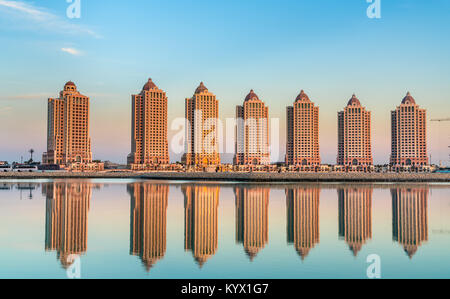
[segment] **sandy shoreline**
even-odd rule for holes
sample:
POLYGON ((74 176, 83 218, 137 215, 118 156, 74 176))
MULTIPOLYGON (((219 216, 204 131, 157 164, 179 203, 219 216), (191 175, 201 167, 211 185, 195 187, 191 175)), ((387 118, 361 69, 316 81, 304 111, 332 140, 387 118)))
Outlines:
POLYGON ((427 182, 450 183, 450 174, 424 173, 405 173, 401 174, 391 173, 173 173, 169 172, 147 173, 115 172, 83 173, 71 173, 59 172, 57 173, 47 172, 45 173, 0 173, 0 179, 24 179, 28 180, 33 179, 135 179, 158 180, 191 181, 206 181, 249 182, 360 182, 373 183, 380 182, 384 183, 399 182, 427 182))

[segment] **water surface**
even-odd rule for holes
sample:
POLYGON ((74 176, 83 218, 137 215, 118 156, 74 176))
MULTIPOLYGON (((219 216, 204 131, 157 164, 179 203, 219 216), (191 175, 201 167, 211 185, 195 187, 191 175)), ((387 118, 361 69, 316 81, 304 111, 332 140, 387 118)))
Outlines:
POLYGON ((30 181, 0 181, 0 278, 66 278, 77 272, 83 278, 363 278, 367 278, 367 257, 374 254, 380 257, 382 278, 450 278, 450 185, 432 184, 270 184, 207 183, 125 180, 34 180, 30 181))

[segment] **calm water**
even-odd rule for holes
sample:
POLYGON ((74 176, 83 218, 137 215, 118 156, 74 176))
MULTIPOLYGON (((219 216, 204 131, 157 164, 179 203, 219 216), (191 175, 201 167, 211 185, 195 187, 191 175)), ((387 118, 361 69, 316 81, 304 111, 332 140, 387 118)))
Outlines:
POLYGON ((450 185, 392 185, 292 184, 288 185, 161 182, 149 182, 130 180, 110 180, 70 181, 0 181, 0 278, 66 278, 68 269, 84 278, 367 278, 367 256, 375 254, 380 257, 382 278, 450 278, 450 185))

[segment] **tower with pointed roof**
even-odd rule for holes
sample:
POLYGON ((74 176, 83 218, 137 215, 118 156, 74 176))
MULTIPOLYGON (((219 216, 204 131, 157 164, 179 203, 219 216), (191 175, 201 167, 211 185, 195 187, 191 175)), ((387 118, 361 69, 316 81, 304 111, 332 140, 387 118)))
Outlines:
POLYGON ((236 144, 235 148, 236 152, 234 160, 234 165, 270 165, 269 141, 268 107, 260 100, 252 89, 246 97, 242 106, 237 106, 236 111, 236 144))
POLYGON ((427 127, 426 122, 427 112, 419 106, 409 92, 402 101, 401 105, 396 108, 396 110, 391 113, 392 134, 391 153, 391 159, 390 163, 393 168, 410 168, 412 167, 421 168, 429 164, 427 149, 427 127))
POLYGON ((186 134, 185 153, 182 159, 183 164, 190 166, 203 167, 216 166, 220 165, 219 140, 219 112, 218 101, 215 95, 207 89, 202 81, 196 90, 192 98, 186 99, 185 111, 186 115, 186 134))
POLYGON ((286 189, 287 223, 287 239, 289 244, 293 244, 302 261, 306 259, 312 249, 320 242, 319 215, 320 192, 320 188, 316 187, 301 188, 299 187, 286 189))
POLYGON ((90 98, 81 94, 77 89, 76 85, 72 81, 68 81, 65 85, 58 98, 52 98, 48 99, 48 118, 47 141, 47 151, 43 156, 43 164, 56 164, 64 167, 73 164, 87 164, 92 163, 91 142, 89 131, 90 98))
POLYGON ((132 95, 132 125, 131 152, 127 159, 128 164, 131 169, 144 169, 148 166, 155 167, 169 164, 168 135, 168 99, 165 92, 157 87, 150 78, 143 88, 140 94, 136 95, 132 95))
POLYGON ((351 187, 338 188, 339 222, 339 237, 347 243, 351 252, 356 257, 366 243, 372 239, 372 205, 373 187, 363 187, 359 188, 351 187))
POLYGON ((357 170, 369 170, 373 165, 372 147, 371 126, 371 112, 366 110, 366 108, 362 106, 356 95, 353 95, 344 110, 338 113, 338 153, 337 164, 343 166, 357 170))
POLYGON ((65 269, 69 268, 73 262, 71 255, 82 255, 87 251, 88 235, 88 215, 92 193, 93 183, 82 183, 52 182, 43 187, 43 193, 46 197, 45 241, 45 251, 57 251, 57 257, 65 269))
POLYGON ((247 255, 252 262, 263 248, 264 249, 269 240, 268 235, 268 213, 270 189, 262 187, 236 187, 234 190, 236 201, 236 241, 242 244, 247 255))
POLYGON ((306 93, 302 90, 294 102, 293 106, 287 107, 287 131, 286 164, 295 166, 302 170, 315 170, 321 163, 319 148, 319 109, 309 98, 306 93))
POLYGON ((428 241, 428 232, 429 228, 428 223, 428 205, 429 187, 425 185, 414 188, 399 188, 391 190, 393 213, 393 240, 401 245, 410 259, 416 254, 420 246, 428 241))
POLYGON ((216 253, 218 245, 218 217, 219 195, 219 187, 210 185, 187 185, 182 187, 182 191, 184 195, 185 213, 185 251, 191 251, 196 262, 200 268, 216 253))
POLYGON ((167 210, 169 190, 169 186, 150 183, 134 183, 127 185, 127 190, 130 195, 131 203, 130 212, 130 255, 139 256, 147 272, 159 261, 163 259, 166 251, 167 210))

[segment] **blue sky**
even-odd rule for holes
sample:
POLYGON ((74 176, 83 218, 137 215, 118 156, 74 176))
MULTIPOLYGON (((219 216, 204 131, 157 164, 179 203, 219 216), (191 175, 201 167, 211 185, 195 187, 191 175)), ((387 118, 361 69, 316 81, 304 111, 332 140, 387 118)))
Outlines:
MULTIPOLYGON (((429 118, 450 117, 450 34, 450 0, 381 0, 381 19, 369 19, 366 14, 368 3, 364 0, 270 1, 266 0, 216 1, 191 0, 151 1, 146 0, 122 1, 81 0, 81 19, 69 19, 66 15, 67 4, 65 0, 39 1, 0 1, 0 160, 18 160, 33 146, 39 156, 46 148, 46 98, 56 96, 67 80, 74 80, 81 92, 91 97, 91 133, 94 158, 124 162, 130 149, 130 95, 139 92, 149 76, 169 95, 169 112, 171 119, 184 116, 184 99, 191 96, 201 80, 220 99, 220 113, 223 118, 234 117, 235 106, 241 103, 251 88, 269 105, 270 117, 281 119, 280 142, 284 142, 285 107, 291 104, 301 89, 305 90, 312 100, 320 106, 321 150, 324 162, 334 163, 336 154, 336 114, 354 93, 373 114, 374 157, 377 163, 387 162, 390 151, 389 112, 395 108, 409 90, 418 103, 428 109, 429 118)), ((430 152, 435 162, 448 156, 446 146, 449 141, 449 124, 438 125, 429 123, 430 152)))

